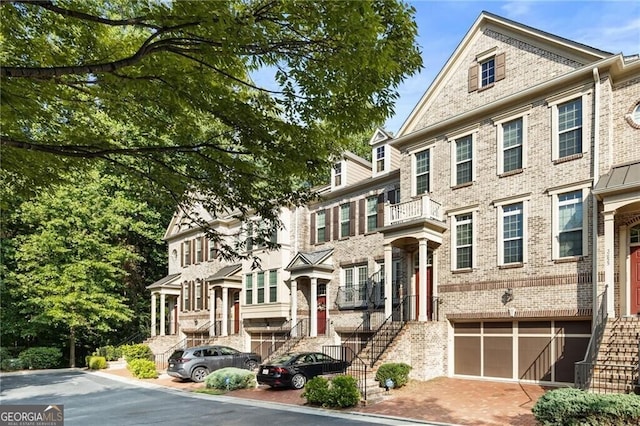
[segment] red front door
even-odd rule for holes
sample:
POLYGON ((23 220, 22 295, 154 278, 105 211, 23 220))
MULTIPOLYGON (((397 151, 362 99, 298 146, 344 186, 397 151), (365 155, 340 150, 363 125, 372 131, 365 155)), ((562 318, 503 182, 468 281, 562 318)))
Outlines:
POLYGON ((239 300, 235 300, 234 303, 234 334, 238 334, 240 329, 240 317, 239 300))
POLYGON ((317 335, 324 335, 326 332, 326 319, 327 315, 326 310, 326 296, 317 296, 317 335))
POLYGON ((640 314, 640 246, 636 246, 630 248, 630 279, 631 301, 631 314, 636 315, 640 314))
POLYGON ((418 319, 419 313, 419 308, 420 302, 419 304, 420 296, 420 278, 419 269, 415 269, 415 317, 410 319, 416 320, 418 319))

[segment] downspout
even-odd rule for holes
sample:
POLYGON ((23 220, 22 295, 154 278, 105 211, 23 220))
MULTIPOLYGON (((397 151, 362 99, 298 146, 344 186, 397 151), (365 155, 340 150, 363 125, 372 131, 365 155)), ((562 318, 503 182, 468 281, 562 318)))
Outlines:
MULTIPOLYGON (((596 195, 592 193, 592 293, 593 302, 592 305, 592 331, 596 324, 599 307, 598 306, 598 201, 596 195)), ((592 190, 595 189, 599 175, 599 151, 600 113, 600 75, 597 67, 593 68, 594 90, 594 103, 593 108, 594 112, 593 131, 593 139, 594 143, 593 154, 593 173, 592 190)))

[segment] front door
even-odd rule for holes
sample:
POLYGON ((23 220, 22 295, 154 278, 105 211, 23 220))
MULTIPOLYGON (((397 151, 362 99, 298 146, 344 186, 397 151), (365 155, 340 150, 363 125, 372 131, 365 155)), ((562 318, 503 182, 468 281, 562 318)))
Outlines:
POLYGON ((237 294, 234 297, 234 334, 238 334, 240 330, 240 312, 239 297, 239 293, 235 293, 237 294))
POLYGON ((326 310, 326 295, 321 295, 317 297, 317 335, 324 335, 326 332, 327 313, 326 310))
POLYGON ((630 248, 630 279, 631 301, 631 315, 640 315, 640 246, 634 246, 630 248))

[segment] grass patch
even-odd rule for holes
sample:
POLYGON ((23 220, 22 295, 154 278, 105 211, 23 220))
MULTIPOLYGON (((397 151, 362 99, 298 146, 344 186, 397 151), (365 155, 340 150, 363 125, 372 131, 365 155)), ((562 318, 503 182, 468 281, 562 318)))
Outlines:
POLYGON ((199 393, 213 395, 223 395, 227 392, 225 390, 210 388, 205 388, 201 389, 197 389, 192 392, 197 393, 199 393))

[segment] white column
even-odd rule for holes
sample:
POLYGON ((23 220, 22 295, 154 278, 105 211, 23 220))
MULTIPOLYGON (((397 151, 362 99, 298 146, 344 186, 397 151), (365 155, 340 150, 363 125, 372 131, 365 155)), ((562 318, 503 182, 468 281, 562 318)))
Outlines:
POLYGON ((215 303, 216 299, 215 294, 215 287, 211 287, 208 292, 209 298, 209 319, 210 323, 209 334, 211 336, 215 336, 215 303))
POLYGON ((221 334, 223 336, 228 336, 228 317, 229 313, 228 294, 228 288, 223 286, 222 291, 222 316, 221 329, 222 327, 221 334))
POLYGON ((386 319, 392 314, 393 304, 393 284, 392 280, 393 274, 393 262, 392 258, 393 248, 391 245, 384 245, 384 260, 385 270, 384 283, 385 287, 384 292, 385 296, 384 307, 384 313, 386 319))
POLYGON ((422 238, 419 242, 419 299, 418 303, 419 309, 418 321, 423 322, 427 321, 427 250, 427 240, 422 238))
POLYGON ((151 296, 151 336, 156 336, 157 325, 156 322, 157 321, 156 316, 156 308, 157 302, 156 297, 156 293, 152 293, 151 296))
POLYGON ((169 318, 170 323, 169 326, 169 334, 171 335, 176 334, 176 326, 175 322, 176 320, 175 313, 175 309, 176 301, 174 297, 170 297, 168 300, 169 318))
POLYGON ((614 227, 615 211, 604 212, 604 225, 605 237, 604 241, 605 257, 605 283, 607 286, 607 313, 610 319, 615 317, 614 297, 615 293, 614 274, 614 260, 615 256, 614 239, 614 227))
POLYGON ((310 304, 309 302, 310 310, 310 332, 309 337, 317 337, 317 278, 313 277, 311 279, 310 304))
MULTIPOLYGON (((290 303, 291 305, 291 326, 294 327, 297 322, 297 282, 294 278, 290 283, 291 289, 290 303)), ((292 330, 292 337, 296 337, 296 330, 292 330)))
POLYGON ((435 321, 439 320, 437 314, 439 310, 439 301, 438 297, 439 297, 438 287, 437 282, 438 284, 438 267, 437 269, 438 261, 438 250, 434 250, 432 254, 432 276, 433 300, 436 301, 434 306, 432 306, 433 318, 430 318, 435 321))
POLYGON ((160 336, 164 336, 166 333, 166 317, 165 319, 166 313, 165 305, 166 303, 165 295, 164 293, 160 293, 160 336))

